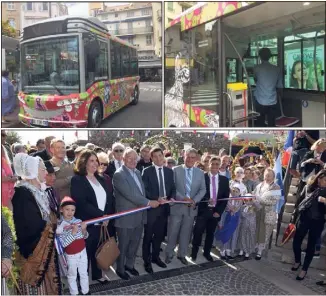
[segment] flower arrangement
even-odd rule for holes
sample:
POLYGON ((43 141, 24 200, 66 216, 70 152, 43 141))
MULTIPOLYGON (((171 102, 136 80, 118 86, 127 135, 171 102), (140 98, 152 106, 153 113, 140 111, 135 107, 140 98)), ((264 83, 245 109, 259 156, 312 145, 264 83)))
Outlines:
MULTIPOLYGON (((15 245, 16 238, 17 240, 15 229, 13 218, 13 214, 11 210, 9 208, 5 207, 2 206, 1 209, 2 214, 5 219, 6 220, 11 231, 12 233, 14 250, 13 248, 12 260, 13 264, 12 272, 15 279, 17 281, 19 271, 17 266, 14 265, 15 261, 15 255, 17 248, 16 243, 15 245)), ((7 281, 7 285, 9 289, 13 289, 14 287, 14 281, 10 276, 7 281)))
POLYGON ((271 153, 267 149, 264 144, 265 143, 250 142, 243 146, 243 147, 234 158, 233 162, 231 166, 232 178, 235 178, 235 170, 240 159, 245 153, 247 151, 248 147, 259 147, 263 153, 263 157, 269 161, 270 165, 270 167, 274 167, 274 159, 271 153))
POLYGON ((158 134, 147 139, 144 143, 144 144, 148 145, 153 146, 157 145, 163 148, 162 145, 163 145, 165 149, 162 150, 169 150, 174 158, 178 156, 178 147, 176 143, 174 142, 173 138, 166 136, 167 135, 158 134))

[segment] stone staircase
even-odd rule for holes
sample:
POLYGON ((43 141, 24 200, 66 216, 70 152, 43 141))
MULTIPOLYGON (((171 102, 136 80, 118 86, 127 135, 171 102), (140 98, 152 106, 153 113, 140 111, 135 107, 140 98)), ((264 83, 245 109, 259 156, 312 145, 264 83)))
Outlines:
MULTIPOLYGON (((280 245, 281 240, 286 229, 291 219, 292 214, 294 210, 297 199, 297 187, 299 183, 299 179, 293 177, 291 183, 287 197, 287 201, 285 205, 280 231, 279 240, 278 240, 280 245)), ((292 239, 281 247, 277 247, 282 254, 281 257, 281 261, 287 263, 294 263, 293 258, 292 245, 293 239, 292 239)), ((320 253, 321 255, 319 259, 313 259, 311 266, 313 268, 322 269, 326 269, 326 245, 322 242, 321 252, 320 253)), ((307 244, 307 236, 303 242, 302 249, 304 249, 307 244)), ((304 257, 303 254, 302 261, 304 257)))

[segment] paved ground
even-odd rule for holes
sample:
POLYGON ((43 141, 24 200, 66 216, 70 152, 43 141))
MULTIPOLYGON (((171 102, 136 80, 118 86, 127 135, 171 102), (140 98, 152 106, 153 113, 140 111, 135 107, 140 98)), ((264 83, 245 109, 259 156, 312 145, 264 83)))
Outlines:
POLYGON ((162 84, 159 82, 140 82, 140 96, 138 104, 135 106, 129 105, 124 108, 115 114, 114 114, 102 122, 101 128, 162 128, 162 84))
MULTIPOLYGON (((135 106, 129 105, 111 116, 102 122, 101 128, 162 128, 162 82, 140 82, 140 96, 138 104, 135 106)), ((26 128, 26 126, 22 125, 18 120, 19 107, 17 102, 17 107, 14 112, 7 117, 11 121, 7 124, 2 125, 2 128, 26 128)))

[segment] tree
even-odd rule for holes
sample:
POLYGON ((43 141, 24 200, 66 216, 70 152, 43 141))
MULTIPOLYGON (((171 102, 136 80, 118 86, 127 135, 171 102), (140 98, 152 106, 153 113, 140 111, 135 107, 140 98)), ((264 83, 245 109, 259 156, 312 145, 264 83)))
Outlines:
POLYGON ((20 135, 19 136, 18 132, 14 131, 11 131, 7 132, 6 142, 10 144, 11 145, 15 143, 22 143, 22 139, 20 135))
POLYGON ((5 21, 1 21, 1 31, 2 35, 14 38, 16 37, 16 30, 10 25, 9 20, 5 21))

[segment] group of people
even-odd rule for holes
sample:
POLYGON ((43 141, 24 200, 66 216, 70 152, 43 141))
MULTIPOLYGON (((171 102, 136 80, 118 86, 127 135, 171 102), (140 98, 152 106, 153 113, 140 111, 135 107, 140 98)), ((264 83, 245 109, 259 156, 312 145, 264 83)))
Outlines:
MULTIPOLYGON (((18 282, 20 291, 26 295, 61 295, 61 279, 66 276, 71 294, 78 295, 77 274, 78 270, 82 294, 89 294, 89 273, 92 280, 104 284, 109 281, 104 272, 98 268, 96 257, 102 227, 106 227, 110 236, 116 239, 120 253, 114 270, 120 278, 127 280, 140 274, 135 268, 136 254, 142 240, 142 257, 146 272, 153 274, 153 264, 165 269, 174 258, 176 245, 178 245, 177 259, 185 265, 191 260, 196 262, 204 232, 203 254, 206 260, 214 261, 211 250, 214 246, 219 247, 221 259, 231 260, 236 256, 244 256, 247 260, 254 252, 256 260, 260 260, 277 222, 276 205, 281 196, 280 189, 275 182, 275 172, 263 158, 255 164, 247 164, 230 172, 230 157, 223 151, 217 156, 206 153, 200 155, 196 149, 189 149, 177 160, 158 146, 143 145, 138 151, 115 142, 109 152, 92 144, 88 144, 84 147, 66 147, 64 141, 50 137, 37 142, 38 151, 15 150, 13 155, 11 147, 5 144, 6 133, 2 130, 2 186, 2 205, 12 209, 18 247, 14 264, 20 267, 18 282), (150 210, 138 212, 105 222, 86 225, 85 221, 111 214, 134 209, 147 205, 150 210), (60 273, 58 254, 54 246, 55 236, 62 245, 68 264, 67 275, 60 273), (72 149, 76 158, 68 160, 67 149, 72 149), (161 245, 166 239, 167 247, 162 252, 161 245), (193 247, 188 254, 189 243, 193 247)), ((323 187, 318 173, 312 184, 323 187)), ((319 199, 318 207, 324 206, 325 200, 319 199)), ((6 257, 8 270, 11 266, 10 259, 6 257)), ((2 276, 9 276, 4 268, 2 276)))

